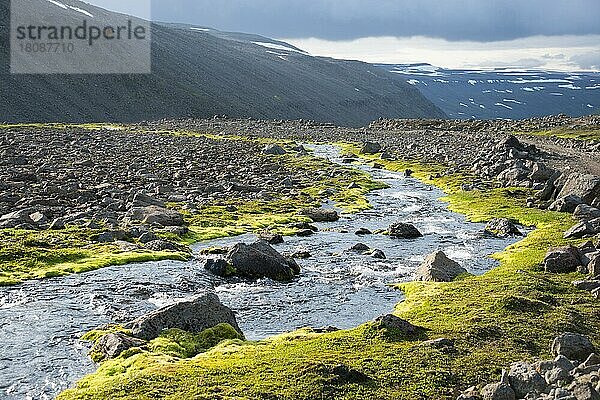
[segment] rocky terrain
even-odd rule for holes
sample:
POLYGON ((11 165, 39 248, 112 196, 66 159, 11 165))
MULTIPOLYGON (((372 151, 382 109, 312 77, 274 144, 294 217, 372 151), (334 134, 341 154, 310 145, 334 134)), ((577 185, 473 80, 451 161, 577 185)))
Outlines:
MULTIPOLYGON (((427 389, 409 389, 422 393, 444 393, 441 398, 456 398, 469 384, 480 383, 460 398, 597 399, 597 358, 567 352, 570 343, 555 344, 557 360, 532 364, 530 360, 543 353, 538 344, 552 335, 568 332, 588 333, 596 327, 600 276, 600 189, 598 140, 576 135, 600 130, 597 117, 571 119, 560 116, 538 120, 493 122, 382 120, 363 128, 347 128, 307 121, 271 121, 222 119, 198 120, 167 120, 127 125, 29 125, 0 127, 0 229, 5 245, 0 253, 4 272, 12 270, 15 257, 32 249, 36 267, 45 261, 44 251, 56 246, 53 235, 85 233, 86 241, 71 246, 116 245, 125 250, 184 252, 201 228, 218 230, 218 236, 251 231, 261 234, 258 242, 211 249, 204 268, 219 276, 294 281, 301 269, 293 257, 302 258, 311 254, 282 255, 270 246, 283 240, 280 230, 308 237, 318 229, 311 223, 337 221, 340 213, 318 207, 324 199, 347 195, 354 201, 376 185, 357 172, 311 156, 301 142, 339 143, 344 149, 346 164, 361 160, 379 168, 388 168, 446 188, 451 205, 479 222, 489 222, 483 235, 521 237, 529 225, 538 228, 501 256, 500 270, 474 277, 440 250, 429 255, 417 270, 413 282, 399 286, 408 296, 393 314, 347 332, 330 329, 310 330, 302 341, 284 340, 287 353, 281 355, 278 338, 253 355, 276 360, 281 371, 326 379, 321 394, 341 385, 363 384, 376 380, 394 394, 403 386, 388 377, 388 368, 399 374, 417 374, 410 379, 424 379, 419 369, 405 369, 405 364, 434 363, 440 358, 466 368, 465 375, 448 372, 451 382, 442 377, 427 389), (344 341, 361 358, 348 360, 348 349, 334 354, 344 362, 314 366, 296 365, 294 351, 321 358, 303 342, 335 347, 344 341), (465 366, 472 356, 504 368, 525 357, 530 361, 514 365, 500 383, 486 386, 496 374, 483 365, 465 366), (394 366, 374 367, 368 360, 384 363, 394 359, 394 366), (249 223, 267 215, 267 222, 249 223), (35 236, 15 240, 24 233, 35 236), (232 224, 241 230, 228 231, 232 224)), ((216 297, 206 296, 155 311, 116 330, 110 327, 94 338, 93 358, 104 361, 97 377, 132 356, 144 363, 167 354, 185 360, 209 349, 225 338, 237 346, 244 341, 234 316, 216 297), (198 310, 214 310, 197 319, 198 310)), ((399 220, 380 233, 407 242, 424 236, 414 225, 399 220)), ((370 254, 369 246, 357 244, 350 251, 370 254)), ((158 369, 156 379, 179 371, 158 369)), ((252 357, 243 361, 253 369, 271 364, 252 365, 252 357)), ((201 385, 199 390, 215 390, 210 382, 201 385)), ((232 396, 239 395, 238 387, 231 383, 232 396)), ((358 230, 356 236, 372 234, 367 230, 358 230)), ((382 247, 377 258, 386 258, 382 247)))

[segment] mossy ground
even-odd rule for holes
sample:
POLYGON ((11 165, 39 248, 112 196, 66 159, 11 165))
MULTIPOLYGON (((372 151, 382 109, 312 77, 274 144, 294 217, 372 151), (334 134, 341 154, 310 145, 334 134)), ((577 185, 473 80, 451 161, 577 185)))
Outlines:
POLYGON ((571 281, 582 277, 576 274, 553 275, 542 272, 541 263, 548 247, 566 244, 561 234, 574 223, 569 215, 525 208, 525 198, 529 193, 517 190, 497 189, 484 192, 464 192, 459 189, 467 177, 459 175, 434 178, 444 167, 408 162, 380 161, 391 170, 413 169, 415 175, 446 190, 449 207, 475 221, 484 221, 496 217, 506 217, 537 229, 520 242, 495 255, 501 266, 481 276, 466 276, 452 283, 406 283, 397 286, 406 293, 406 300, 397 306, 395 314, 426 329, 425 334, 417 338, 397 337, 368 323, 354 329, 324 334, 316 334, 303 330, 257 342, 230 342, 188 360, 171 359, 159 352, 120 359, 81 380, 75 389, 64 392, 58 399, 101 399, 105 398, 166 399, 384 399, 454 399, 465 387, 486 383, 499 378, 502 369, 514 361, 549 357, 549 345, 556 334, 572 330, 588 335, 600 345, 600 305, 589 293, 575 289, 571 281), (338 380, 331 372, 332 366, 344 364, 367 375, 371 380, 358 382, 338 380), (453 338, 456 347, 449 349, 438 349, 421 345, 422 338, 453 338))
POLYGON ((4 229, 0 230, 0 286, 13 285, 26 280, 48 278, 62 276, 74 273, 80 273, 114 265, 121 265, 134 262, 157 261, 167 259, 185 260, 188 255, 184 253, 139 251, 130 252, 120 250, 118 245, 94 243, 91 238, 99 232, 86 229, 71 228, 57 231, 30 231, 10 229, 4 229))
POLYGON ((588 130, 590 129, 577 129, 566 127, 560 127, 555 129, 542 131, 530 132, 514 132, 517 134, 529 135, 538 136, 548 136, 562 138, 581 140, 589 141, 594 140, 600 140, 600 130, 596 129, 588 130))

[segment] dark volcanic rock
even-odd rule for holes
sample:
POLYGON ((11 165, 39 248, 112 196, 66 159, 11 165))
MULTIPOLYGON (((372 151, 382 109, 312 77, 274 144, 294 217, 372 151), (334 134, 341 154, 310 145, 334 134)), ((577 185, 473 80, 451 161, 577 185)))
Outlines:
POLYGON ((592 205, 595 199, 600 198, 600 177, 588 174, 573 173, 568 176, 564 185, 558 196, 558 198, 573 195, 580 197, 585 204, 592 205))
POLYGON ((123 352, 131 348, 145 346, 147 342, 141 339, 131 337, 121 332, 115 332, 103 336, 96 341, 90 353, 102 354, 102 359, 112 359, 118 357, 123 352))
POLYGON ((415 226, 407 223, 398 222, 393 224, 388 228, 388 235, 394 238, 409 239, 414 239, 419 238, 423 236, 415 226))
POLYGON ((374 326, 381 329, 381 328, 399 331, 401 333, 410 335, 416 333, 420 328, 414 325, 409 322, 398 317, 392 314, 388 314, 376 318, 373 321, 374 326))
POLYGON ((336 210, 332 209, 322 208, 308 208, 303 210, 302 210, 300 214, 309 218, 314 222, 334 222, 339 220, 339 215, 336 210))
POLYGON ((379 143, 366 141, 363 145, 360 151, 361 154, 374 154, 378 153, 382 150, 382 146, 379 143))
POLYGON ((600 233, 600 218, 596 218, 596 219, 579 223, 574 226, 566 232, 565 231, 564 238, 567 239, 578 239, 586 237, 590 237, 600 233))
POLYGON ((294 278, 300 271, 300 267, 293 259, 284 257, 267 243, 260 240, 252 244, 248 245, 243 243, 239 243, 232 247, 226 256, 227 262, 232 266, 235 271, 235 275, 251 278, 260 278, 267 277, 275 280, 288 281, 294 278))
POLYGON ((585 204, 579 204, 576 208, 573 214, 574 217, 581 221, 588 221, 593 219, 600 218, 600 209, 595 208, 585 204))
POLYGON ((497 236, 505 237, 506 236, 521 236, 523 235, 514 223, 509 220, 505 218, 499 218, 491 220, 485 227, 485 232, 497 236))
POLYGON ((263 231, 258 235, 259 239, 264 241, 272 245, 276 244, 280 244, 284 243, 284 240, 282 235, 273 233, 268 231, 263 231))
POLYGON ((146 340, 151 340, 159 336, 163 330, 176 328, 193 333, 199 333, 208 328, 210 328, 222 323, 226 323, 230 325, 241 334, 243 334, 237 324, 233 311, 221 303, 216 294, 208 293, 197 297, 190 301, 185 301, 161 308, 145 315, 127 324, 126 328, 131 329, 133 336, 146 340))
POLYGON ((563 247, 550 250, 546 255, 544 262, 545 271, 553 273, 563 273, 574 272, 581 264, 579 250, 574 247, 571 246, 567 247, 563 247))

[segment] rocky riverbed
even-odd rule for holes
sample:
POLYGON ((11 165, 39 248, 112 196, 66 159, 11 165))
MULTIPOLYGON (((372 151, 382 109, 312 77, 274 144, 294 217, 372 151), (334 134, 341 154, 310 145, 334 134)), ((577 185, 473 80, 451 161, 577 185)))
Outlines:
MULTIPOLYGON (((408 285, 407 299, 397 313, 411 321, 383 318, 374 324, 418 341, 427 336, 434 340, 423 357, 432 357, 439 343, 446 357, 462 362, 474 346, 484 348, 482 357, 498 367, 500 360, 539 354, 540 343, 557 329, 589 333, 597 323, 589 293, 597 297, 600 199, 598 119, 557 117, 524 121, 377 121, 364 129, 351 129, 303 121, 206 120, 162 121, 125 126, 113 125, 61 126, 1 126, 0 217, 2 284, 34 278, 58 276, 149 257, 198 260, 134 265, 129 276, 149 274, 134 285, 142 294, 114 294, 112 284, 101 289, 97 285, 118 282, 123 270, 114 267, 85 275, 34 282, 4 290, 2 311, 15 338, 34 324, 19 314, 37 304, 30 315, 53 319, 39 325, 32 336, 55 342, 56 357, 43 361, 46 349, 33 346, 22 353, 23 360, 38 359, 40 374, 32 377, 4 365, 14 376, 5 389, 13 395, 55 393, 90 366, 75 337, 101 323, 124 322, 154 308, 215 287, 223 302, 238 313, 240 329, 248 338, 258 338, 308 325, 329 325, 348 329, 391 310, 399 298, 386 284, 413 279, 425 281, 408 285), (191 241, 253 231, 274 247, 247 248, 228 238, 206 244, 225 247, 198 256, 187 247, 191 241), (465 272, 483 273, 492 266, 486 256, 530 232, 516 222, 538 228, 521 243, 501 254, 501 271, 471 279, 465 272), (491 221, 485 230, 446 210, 439 193, 409 177, 413 175, 447 189, 451 206, 478 221, 491 221), (251 272, 239 254, 253 254, 270 268, 277 264, 288 269, 285 275, 251 272), (318 147, 312 155, 306 142, 342 142, 347 154, 337 155, 318 147), (94 313, 79 307, 81 293, 104 293, 94 313), (361 214, 349 218, 329 211, 333 203, 361 214), (516 328, 502 333, 487 322, 489 314, 500 327, 518 319, 516 328), (68 292, 63 308, 51 313, 44 309, 68 292), (443 317, 462 321, 449 327, 443 317), (56 361, 70 365, 56 372, 56 361), (322 298, 336 299, 323 308, 322 298), (335 161, 318 160, 319 152, 335 161), (292 283, 279 283, 259 276, 265 276, 292 283), (388 189, 371 179, 387 182, 388 189), (46 330, 52 326, 69 332, 46 330), (367 200, 376 208, 367 211, 367 200)), ((465 367, 465 376, 451 372, 453 390, 440 383, 440 398, 455 398, 484 369, 465 367)), ((363 383, 386 372, 342 365, 331 369, 363 383)), ((388 354, 399 365, 412 358, 400 340, 397 356, 388 354)), ((378 380, 389 390, 400 393, 390 380, 378 380)), ((7 337, 6 348, 25 349, 7 337)), ((325 336, 314 341, 327 340, 329 329, 314 331, 325 336)), ((231 395, 240 395, 232 382, 231 395)), ((119 338, 138 345, 137 339, 119 338)), ((316 375, 329 373, 329 365, 316 375)))

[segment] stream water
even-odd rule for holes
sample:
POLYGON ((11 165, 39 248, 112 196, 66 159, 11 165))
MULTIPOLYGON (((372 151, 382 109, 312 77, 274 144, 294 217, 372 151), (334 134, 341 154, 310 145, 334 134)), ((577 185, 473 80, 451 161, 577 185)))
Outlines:
MULTIPOLYGON (((287 237, 284 244, 275 246, 280 252, 309 251, 313 257, 298 261, 302 269, 300 277, 292 283, 279 283, 266 279, 257 281, 227 280, 215 277, 203 270, 201 258, 190 262, 163 261, 107 268, 83 274, 41 281, 30 281, 14 287, 0 288, 0 398, 15 399, 50 399, 96 367, 87 356, 89 345, 78 340, 82 334, 102 324, 125 322, 154 309, 208 290, 216 291, 223 303, 235 310, 239 324, 248 339, 259 339, 305 326, 350 328, 388 312, 402 299, 402 293, 389 287, 390 283, 410 280, 411 274, 428 253, 440 249, 473 273, 480 274, 494 267, 495 262, 487 256, 510 245, 515 240, 482 237, 483 225, 468 223, 462 215, 450 212, 439 198, 443 196, 442 192, 398 173, 374 169, 366 165, 354 165, 391 186, 368 195, 374 209, 343 217, 339 222, 316 224, 321 231, 309 238, 287 237), (356 236, 353 232, 362 227, 372 230, 384 229, 396 221, 412 222, 425 236, 416 240, 396 240, 382 235, 356 236), (379 260, 347 250, 359 242, 384 251, 388 259, 379 260)), ((206 247, 254 241, 254 234, 201 243, 193 247, 195 252, 206 247)), ((315 146, 315 154, 341 163, 338 150, 331 146, 315 146)))

